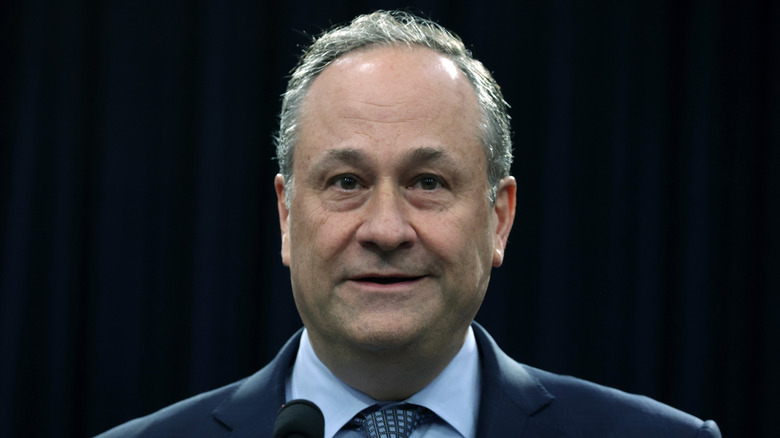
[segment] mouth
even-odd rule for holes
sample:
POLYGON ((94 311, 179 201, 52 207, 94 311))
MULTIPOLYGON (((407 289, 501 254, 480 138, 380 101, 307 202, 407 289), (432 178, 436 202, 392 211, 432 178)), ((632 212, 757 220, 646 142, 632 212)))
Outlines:
POLYGON ((350 281, 370 287, 386 287, 399 286, 404 287, 412 285, 426 277, 425 275, 392 274, 380 274, 370 273, 363 275, 358 275, 351 278, 350 281))
POLYGON ((368 277, 355 278, 354 281, 369 283, 373 283, 383 285, 389 285, 401 283, 414 282, 424 277, 420 276, 415 276, 411 277, 401 276, 366 276, 368 277))

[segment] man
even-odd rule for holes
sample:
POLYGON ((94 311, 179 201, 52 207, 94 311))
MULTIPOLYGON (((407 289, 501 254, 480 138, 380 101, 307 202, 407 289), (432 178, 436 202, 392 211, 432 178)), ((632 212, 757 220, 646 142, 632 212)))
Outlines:
POLYGON ((384 421, 407 420, 400 435, 447 437, 720 437, 716 423, 706 422, 649 399, 524 366, 507 357, 481 327, 472 321, 486 293, 492 267, 500 267, 515 212, 515 181, 509 174, 511 159, 508 116, 500 90, 484 67, 471 57, 460 40, 433 23, 402 13, 379 12, 356 18, 350 25, 325 33, 308 49, 292 76, 283 103, 277 154, 281 169, 275 180, 282 239, 282 260, 290 269, 294 300, 306 328, 294 336, 271 363, 251 377, 182 402, 107 432, 104 436, 270 436, 278 408, 291 399, 308 399, 320 407, 325 417, 325 437, 366 437, 384 421))

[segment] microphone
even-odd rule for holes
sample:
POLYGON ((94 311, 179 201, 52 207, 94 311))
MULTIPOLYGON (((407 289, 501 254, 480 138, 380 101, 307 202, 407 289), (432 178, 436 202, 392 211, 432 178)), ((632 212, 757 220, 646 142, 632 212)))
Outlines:
POLYGON ((284 404, 277 415, 274 425, 273 432, 273 438, 323 438, 324 434, 324 418, 320 409, 313 403, 307 400, 301 399, 296 399, 284 404))

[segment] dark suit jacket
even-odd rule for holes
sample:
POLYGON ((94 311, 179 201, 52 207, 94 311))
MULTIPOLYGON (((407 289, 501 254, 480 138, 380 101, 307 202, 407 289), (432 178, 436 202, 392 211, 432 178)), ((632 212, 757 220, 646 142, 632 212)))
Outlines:
MULTIPOLYGON (((554 437, 628 437, 632 438, 655 437, 721 437, 717 425, 712 421, 704 422, 692 416, 643 396, 633 395, 571 377, 557 375, 517 363, 499 349, 495 342, 482 327, 474 322, 473 326, 480 352, 482 368, 482 388, 477 437, 524 437, 531 438, 554 437)), ((177 403, 150 415, 128 422, 103 434, 101 438, 124 437, 271 437, 275 416, 285 400, 285 380, 296 355, 300 332, 287 342, 273 361, 250 377, 226 386, 177 403)))

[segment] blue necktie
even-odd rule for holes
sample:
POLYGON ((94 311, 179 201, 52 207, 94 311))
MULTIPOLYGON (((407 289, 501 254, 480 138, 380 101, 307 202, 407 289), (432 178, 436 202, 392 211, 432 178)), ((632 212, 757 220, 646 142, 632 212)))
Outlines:
POLYGON ((432 413, 426 409, 420 406, 412 405, 407 404, 393 408, 375 411, 371 413, 361 413, 355 418, 355 422, 360 425, 362 429, 368 438, 408 438, 411 434, 415 427, 431 417, 432 413))

